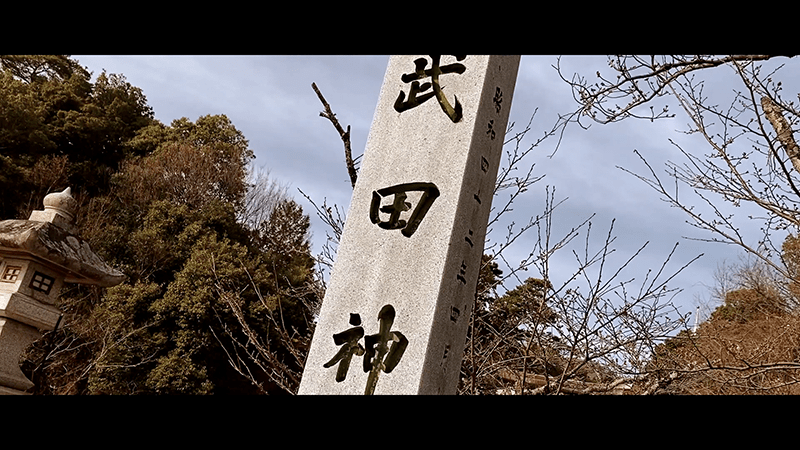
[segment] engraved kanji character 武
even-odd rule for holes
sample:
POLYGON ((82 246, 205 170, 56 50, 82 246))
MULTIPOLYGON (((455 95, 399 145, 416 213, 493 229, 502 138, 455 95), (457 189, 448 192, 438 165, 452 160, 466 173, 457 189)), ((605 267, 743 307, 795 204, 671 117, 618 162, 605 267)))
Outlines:
MULTIPOLYGON (((415 107, 435 96, 444 112, 455 123, 462 119, 462 107, 455 94, 455 107, 451 106, 444 94, 439 79, 439 75, 452 73, 461 74, 467 69, 463 64, 455 63, 439 67, 441 55, 431 55, 431 69, 426 69, 428 62, 426 58, 419 58, 414 61, 416 68, 414 72, 402 75, 401 80, 405 83, 411 82, 411 86, 407 101, 405 92, 401 91, 393 106, 397 112, 402 112, 415 107), (421 84, 418 80, 430 77, 430 81, 421 84), (433 92, 426 92, 432 88, 433 92)), ((455 55, 457 61, 461 61, 467 57, 464 55, 455 55)))

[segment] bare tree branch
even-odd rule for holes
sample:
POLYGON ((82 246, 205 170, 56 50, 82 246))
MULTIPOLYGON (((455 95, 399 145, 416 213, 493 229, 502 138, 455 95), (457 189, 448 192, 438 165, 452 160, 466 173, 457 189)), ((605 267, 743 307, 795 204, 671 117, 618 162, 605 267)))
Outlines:
POLYGON ((762 96, 761 103, 765 115, 772 125, 776 132, 779 140, 783 146, 793 165, 796 171, 800 174, 800 149, 795 140, 790 126, 781 111, 779 106, 769 96, 762 96))
POLYGON ((631 117, 653 120, 661 118, 673 117, 666 107, 657 114, 651 106, 649 115, 634 114, 633 110, 650 102, 656 98, 668 93, 667 88, 678 79, 700 70, 712 68, 740 61, 761 61, 770 59, 775 55, 733 55, 721 57, 715 57, 708 55, 677 55, 663 56, 658 59, 654 56, 616 55, 609 58, 608 65, 619 74, 614 81, 604 77, 597 71, 598 82, 590 83, 586 78, 576 74, 568 79, 562 72, 559 59, 556 68, 561 78, 573 88, 573 98, 581 105, 580 116, 588 116, 600 123, 611 123, 631 117), (623 105, 616 103, 617 100, 628 101, 623 105), (606 104, 610 101, 616 101, 611 107, 606 104))
POLYGON ((357 172, 356 161, 352 158, 350 134, 350 126, 348 125, 346 131, 342 129, 336 116, 332 111, 330 106, 325 99, 315 83, 312 83, 312 87, 326 110, 320 112, 320 116, 329 119, 339 133, 344 144, 345 154, 345 162, 351 182, 351 185, 354 189, 357 178, 357 172))

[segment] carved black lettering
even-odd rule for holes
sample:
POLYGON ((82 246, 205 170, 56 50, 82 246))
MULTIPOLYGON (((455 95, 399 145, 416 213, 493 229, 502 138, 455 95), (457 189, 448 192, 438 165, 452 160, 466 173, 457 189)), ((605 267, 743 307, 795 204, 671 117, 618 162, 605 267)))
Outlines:
POLYGON ((495 95, 493 99, 493 100, 495 107, 497 113, 499 113, 501 109, 502 97, 502 92, 500 88, 501 87, 496 87, 495 95))
POLYGON ((438 188, 432 183, 405 183, 373 191, 370 213, 370 221, 384 229, 401 229, 404 236, 411 237, 417 229, 431 206, 439 194, 438 188), (412 204, 407 201, 407 193, 413 191, 422 191, 422 195, 413 210, 408 220, 399 219, 402 213, 411 210, 412 204), (381 199, 394 194, 391 205, 381 206, 381 199), (379 212, 389 214, 388 220, 381 220, 379 212))
MULTIPOLYGON (((441 55, 430 55, 431 61, 431 69, 426 69, 428 62, 426 58, 419 58, 415 60, 415 72, 401 75, 401 80, 405 83, 411 83, 407 101, 405 92, 401 91, 395 101, 394 108, 397 112, 402 112, 420 105, 435 96, 439 103, 441 108, 454 123, 459 122, 463 115, 462 106, 455 95, 455 107, 451 106, 444 93, 440 84, 439 76, 445 74, 462 74, 467 69, 464 64, 456 63, 440 66, 441 55), (419 80, 430 77, 430 81, 420 84, 419 80), (433 92, 425 92, 433 87, 433 92)), ((456 55, 457 62, 465 59, 467 55, 456 55)))
POLYGON ((466 284, 466 278, 465 278, 467 266, 463 260, 462 261, 459 273, 457 276, 457 280, 461 282, 462 284, 466 284))

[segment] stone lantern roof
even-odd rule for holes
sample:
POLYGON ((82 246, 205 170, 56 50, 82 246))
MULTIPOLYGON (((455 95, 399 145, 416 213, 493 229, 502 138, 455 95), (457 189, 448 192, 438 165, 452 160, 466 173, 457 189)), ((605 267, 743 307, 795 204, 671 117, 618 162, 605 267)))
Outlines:
POLYGON ((76 229, 74 222, 77 203, 71 195, 70 187, 61 192, 50 194, 44 198, 45 211, 32 211, 29 220, 8 220, 0 221, 0 251, 7 255, 30 256, 43 262, 52 264, 61 268, 65 274, 64 281, 70 283, 89 284, 107 287, 119 284, 126 278, 124 274, 111 267, 92 251, 88 243, 75 235, 76 229))
POLYGON ((109 287, 124 282, 125 275, 111 267, 92 251, 88 243, 76 236, 77 228, 74 223, 77 204, 69 188, 61 192, 47 195, 44 199, 44 211, 32 211, 29 220, 0 220, 0 394, 20 394, 34 386, 19 369, 19 356, 26 347, 41 335, 40 330, 54 330, 61 321, 61 313, 55 306, 58 295, 64 283, 88 284, 109 287))

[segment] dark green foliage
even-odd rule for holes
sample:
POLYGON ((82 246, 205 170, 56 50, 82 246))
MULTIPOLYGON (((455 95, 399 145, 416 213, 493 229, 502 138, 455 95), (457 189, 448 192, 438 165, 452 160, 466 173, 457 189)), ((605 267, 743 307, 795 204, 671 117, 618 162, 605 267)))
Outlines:
POLYGON ((287 281, 289 285, 298 285, 308 278, 313 268, 313 260, 310 254, 310 241, 308 235, 304 230, 308 230, 310 226, 309 217, 303 213, 302 208, 292 200, 288 200, 279 203, 272 212, 268 221, 264 222, 258 230, 256 243, 265 254, 267 264, 272 267, 277 276, 287 281))
MULTIPOLYGON (((68 182, 85 196, 78 220, 81 235, 102 258, 128 275, 126 283, 103 290, 78 286, 62 292, 60 308, 66 313, 62 329, 46 334, 29 352, 22 369, 33 375, 37 393, 112 394, 178 394, 287 393, 296 390, 313 325, 312 308, 319 301, 308 235, 309 219, 295 202, 287 198, 262 198, 274 205, 268 218, 254 228, 243 215, 249 165, 254 156, 243 134, 223 115, 204 115, 194 122, 182 117, 167 127, 154 119, 141 91, 125 82, 123 76, 101 74, 92 86, 85 71, 63 59, 0 59, 8 68, 0 81, 15 89, 35 113, 0 111, 0 119, 17 127, 0 135, 0 145, 15 146, 0 158, 0 185, 28 180, 43 192, 48 185, 68 182), (254 339, 263 344, 263 351, 245 354, 254 339), (32 176, 45 171, 48 176, 32 176)), ((0 103, 6 98, 0 89, 0 103)), ((15 203, 0 206, 11 209, 15 203)))
POLYGON ((0 217, 9 218, 18 218, 19 216, 17 212, 21 203, 25 197, 25 193, 34 190, 31 184, 25 177, 25 171, 14 162, 10 157, 0 154, 0 192, 4 193, 0 197, 0 217))
POLYGON ((546 303, 547 290, 552 288, 549 282, 535 278, 527 278, 523 284, 518 286, 493 302, 489 309, 493 316, 492 322, 499 326, 506 324, 515 327, 524 326, 537 327, 554 322, 556 318, 555 314, 546 303))
POLYGON ((525 373, 528 378, 546 373, 551 376, 559 376, 567 366, 557 347, 557 341, 546 329, 557 322, 558 317, 548 303, 552 288, 549 282, 535 278, 528 278, 520 285, 500 296, 494 290, 502 273, 488 255, 484 255, 482 269, 479 275, 476 308, 473 315, 464 358, 460 388, 460 392, 490 395, 507 388, 518 389, 517 382, 513 380, 525 373))
POLYGON ((16 78, 26 83, 41 82, 49 80, 57 80, 62 81, 68 79, 75 73, 86 72, 76 61, 71 59, 66 55, 0 55, 0 66, 5 71, 12 75, 16 78))
MULTIPOLYGON (((36 207, 49 190, 65 187, 33 183, 38 162, 47 157, 63 157, 66 171, 61 184, 71 183, 74 193, 91 196, 106 194, 110 186, 110 177, 118 169, 120 162, 132 152, 127 143, 141 128, 153 123, 153 113, 140 89, 132 86, 121 75, 101 73, 93 84, 90 73, 76 62, 63 55, 27 55, 19 56, 1 55, 0 62, 3 70, 0 74, 0 154, 6 179, 0 179, 0 186, 4 193, 3 203, 0 207, 0 217, 15 217, 26 218, 32 207, 36 207), (20 177, 28 182, 19 182, 20 177), (8 182, 9 177, 16 181, 8 182)), ((45 174, 45 180, 54 178, 45 174)))

